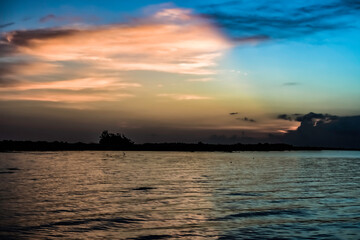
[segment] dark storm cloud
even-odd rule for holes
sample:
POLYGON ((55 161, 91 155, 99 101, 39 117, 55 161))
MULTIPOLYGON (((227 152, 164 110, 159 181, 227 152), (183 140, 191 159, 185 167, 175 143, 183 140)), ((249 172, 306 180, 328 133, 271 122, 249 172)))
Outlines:
POLYGON ((300 122, 305 121, 315 121, 313 120, 320 121, 325 121, 334 120, 338 118, 338 116, 329 114, 326 114, 316 113, 311 112, 307 114, 297 114, 299 113, 293 114, 281 114, 277 116, 277 119, 279 119, 291 121, 296 121, 300 122))
POLYGON ((277 119, 279 119, 291 121, 295 121, 297 118, 302 117, 305 115, 303 114, 295 113, 297 114, 279 114, 277 117, 277 119))
POLYGON ((306 121, 314 121, 314 120, 322 122, 323 121, 330 121, 338 119, 339 117, 335 115, 326 114, 316 113, 311 112, 302 116, 300 115, 298 116, 294 115, 296 116, 295 121, 303 122, 306 121))
POLYGON ((290 115, 285 114, 281 114, 277 116, 277 119, 288 120, 289 121, 293 121, 293 117, 290 115))
POLYGON ((296 117, 293 115, 282 114, 277 117, 280 119, 300 121, 301 123, 297 130, 289 131, 277 140, 295 145, 304 146, 331 147, 354 148, 360 148, 360 116, 339 116, 328 114, 316 113, 310 112, 310 113, 296 117))
POLYGON ((352 27, 353 20, 344 18, 344 16, 356 16, 360 11, 360 1, 350 0, 337 0, 335 1, 329 1, 313 4, 304 5, 304 3, 290 3, 286 1, 263 1, 249 2, 243 1, 232 1, 216 4, 202 5, 203 10, 201 16, 210 20, 230 34, 235 41, 244 41, 254 38, 253 41, 264 41, 272 39, 282 39, 298 37, 329 30, 334 30, 352 27))
POLYGON ((10 26, 16 23, 12 22, 8 22, 10 23, 0 24, 0 29, 3 28, 10 26))

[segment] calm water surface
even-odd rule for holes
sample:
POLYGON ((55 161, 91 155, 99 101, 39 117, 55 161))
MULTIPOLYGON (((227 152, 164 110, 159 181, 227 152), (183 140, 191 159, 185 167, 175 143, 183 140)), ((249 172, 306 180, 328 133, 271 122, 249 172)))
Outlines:
POLYGON ((360 239, 360 151, 285 152, 198 153, 166 152, 126 152, 125 156, 120 152, 88 152, 44 152, 0 153, 0 238, 9 239, 53 239, 57 238, 78 239, 267 239, 275 238, 294 239, 360 239))

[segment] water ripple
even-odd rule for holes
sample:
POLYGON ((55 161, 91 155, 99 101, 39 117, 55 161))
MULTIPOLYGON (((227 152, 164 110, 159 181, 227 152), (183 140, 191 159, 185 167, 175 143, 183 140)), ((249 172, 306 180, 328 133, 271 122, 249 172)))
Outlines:
POLYGON ((126 158, 116 152, 77 152, 34 152, 0 153, 0 228, 0 239, 161 239, 360 239, 360 198, 360 152, 333 151, 309 152, 281 152, 205 153, 163 152, 126 152, 126 158))

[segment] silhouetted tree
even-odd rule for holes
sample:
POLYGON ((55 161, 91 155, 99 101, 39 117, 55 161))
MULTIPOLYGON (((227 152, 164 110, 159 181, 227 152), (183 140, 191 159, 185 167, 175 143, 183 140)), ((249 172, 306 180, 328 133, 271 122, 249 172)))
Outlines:
POLYGON ((110 133, 106 130, 104 130, 100 136, 100 138, 99 143, 103 145, 120 146, 124 146, 124 147, 133 145, 134 143, 134 142, 122 134, 116 133, 117 134, 111 133, 110 133))

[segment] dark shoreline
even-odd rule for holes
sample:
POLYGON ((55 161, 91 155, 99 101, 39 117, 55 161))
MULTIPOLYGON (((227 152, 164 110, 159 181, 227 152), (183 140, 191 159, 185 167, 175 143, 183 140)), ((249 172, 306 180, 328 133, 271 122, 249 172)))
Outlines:
POLYGON ((211 144, 199 143, 195 144, 191 143, 154 143, 134 144, 125 146, 117 145, 107 145, 95 143, 80 143, 82 142, 74 143, 61 142, 55 141, 56 142, 37 141, 19 141, 5 140, 0 142, 0 152, 25 151, 173 151, 196 152, 223 152, 246 151, 299 151, 308 150, 312 151, 331 150, 360 150, 360 149, 348 148, 338 148, 316 147, 302 147, 285 144, 270 144, 266 143, 250 144, 234 144, 230 145, 222 144, 211 144))

